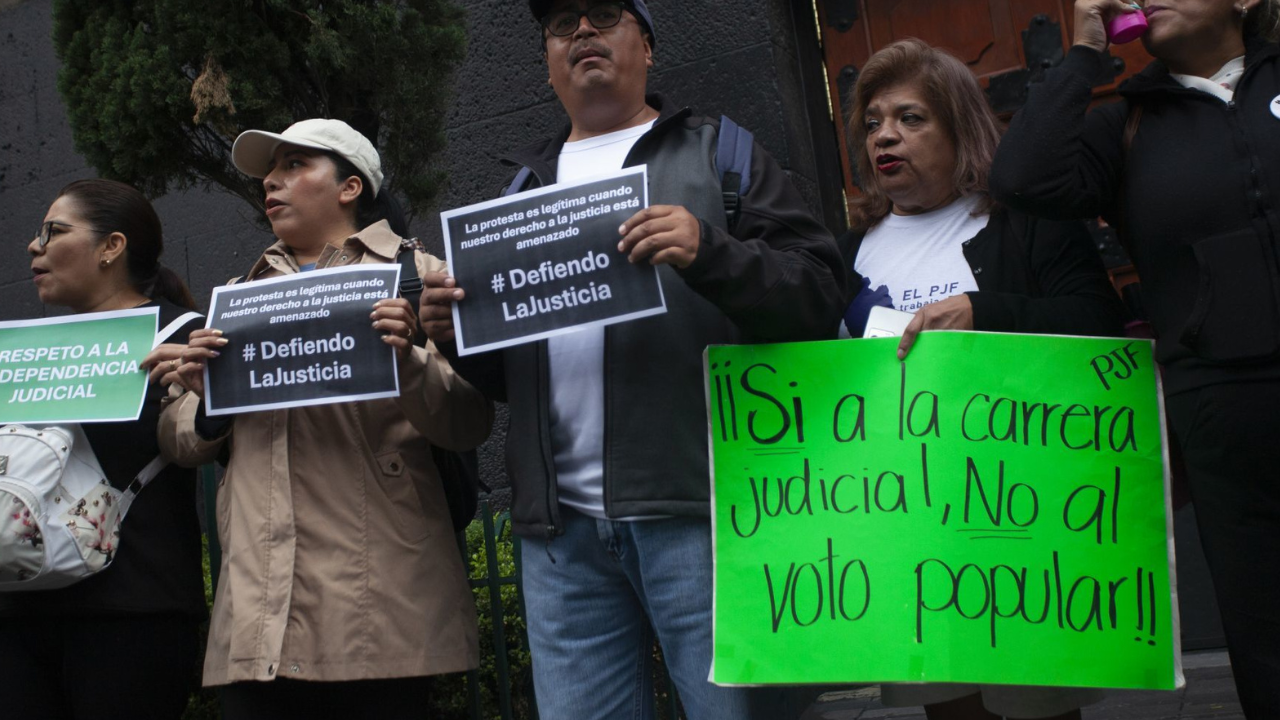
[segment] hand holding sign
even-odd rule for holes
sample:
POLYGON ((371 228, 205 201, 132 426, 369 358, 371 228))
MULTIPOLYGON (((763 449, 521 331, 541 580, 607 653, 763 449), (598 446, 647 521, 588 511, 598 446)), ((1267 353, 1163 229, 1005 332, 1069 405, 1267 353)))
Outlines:
POLYGON ((453 304, 465 298, 465 292, 460 288, 456 288, 456 279, 442 272, 429 272, 423 277, 424 287, 420 302, 419 314, 424 332, 435 343, 451 342, 456 338, 453 322, 453 304))
POLYGON ((204 391, 204 370, 206 361, 220 356, 220 348, 228 344, 229 340, 223 336, 222 331, 212 328, 196 329, 191 333, 188 344, 181 357, 177 370, 180 384, 203 399, 204 391))
POLYGON ((417 318, 408 301, 401 298, 378 300, 374 305, 374 309, 370 316, 374 328, 386 332, 382 340, 395 349, 398 360, 402 362, 412 347, 417 318))
POLYGON ((181 353, 186 349, 186 344, 172 343, 163 343, 154 348, 143 360, 140 364, 142 368, 148 370, 148 383, 159 383, 166 386, 178 381, 177 370, 180 364, 181 353))
POLYGON ((620 226, 619 231, 624 237, 618 245, 618 250, 628 254, 628 259, 632 264, 647 260, 653 265, 666 264, 682 269, 689 267, 696 257, 700 242, 701 224, 684 206, 658 205, 641 210, 620 226))
POLYGON ((960 294, 926 305, 916 312, 912 320, 903 332, 896 354, 900 360, 905 359, 913 346, 919 333, 924 330, 973 330, 973 306, 967 294, 960 294))

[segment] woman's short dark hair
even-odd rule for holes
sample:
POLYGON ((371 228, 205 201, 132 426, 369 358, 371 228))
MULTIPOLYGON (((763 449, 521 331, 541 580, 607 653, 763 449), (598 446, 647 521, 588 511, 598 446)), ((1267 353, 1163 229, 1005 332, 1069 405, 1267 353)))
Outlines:
POLYGON ((163 298, 176 305, 195 310, 196 304, 188 288, 180 277, 159 262, 163 249, 162 225, 152 205, 141 192, 127 184, 107 179, 87 179, 73 182, 63 187, 57 197, 72 197, 87 225, 108 232, 120 232, 127 238, 126 257, 130 282, 139 293, 151 299, 163 298))
POLYGON ((334 152, 324 151, 323 154, 330 158, 335 166, 335 179, 339 183, 352 176, 360 177, 363 185, 363 189, 357 201, 355 220, 359 230, 385 219, 393 232, 402 237, 407 237, 409 232, 406 219, 400 206, 385 186, 375 196, 372 184, 352 163, 342 156, 334 152))
MULTIPOLYGON (((890 213, 892 204, 878 184, 873 166, 865 147, 868 134, 865 123, 866 110, 876 93, 894 86, 909 84, 919 88, 932 111, 952 138, 957 158, 953 187, 957 194, 987 194, 989 172, 1001 134, 1000 123, 991 109, 975 77, 962 62, 950 54, 917 39, 905 39, 891 44, 873 54, 859 74, 846 115, 848 122, 847 142, 856 158, 862 194, 851 202, 852 221, 856 227, 869 228, 890 213)), ((990 209, 989 200, 980 210, 990 209)))

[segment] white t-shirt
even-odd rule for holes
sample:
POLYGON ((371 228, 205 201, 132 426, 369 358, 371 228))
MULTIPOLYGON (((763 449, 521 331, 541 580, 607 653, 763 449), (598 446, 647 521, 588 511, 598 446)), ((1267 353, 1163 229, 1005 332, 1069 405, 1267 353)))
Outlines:
MULTIPOLYGON (((985 227, 989 219, 988 214, 972 215, 982 200, 976 195, 961 198, 942 208, 918 215, 888 215, 865 235, 854 263, 854 269, 868 281, 870 291, 886 294, 891 308, 912 314, 924 306, 953 296, 978 289, 970 267, 963 254, 963 242, 972 238, 985 227)), ((842 324, 841 336, 849 332, 842 324)), ((861 329, 853 335, 861 337, 861 329)))
MULTIPOLYGON (((604 328, 595 327, 549 338, 550 376, 550 431, 560 502, 589 516, 605 519, 603 484, 604 380, 603 374, 604 328)), ((653 126, 653 121, 636 127, 575 142, 566 142, 558 159, 557 182, 568 182, 621 169, 634 143, 653 126)))

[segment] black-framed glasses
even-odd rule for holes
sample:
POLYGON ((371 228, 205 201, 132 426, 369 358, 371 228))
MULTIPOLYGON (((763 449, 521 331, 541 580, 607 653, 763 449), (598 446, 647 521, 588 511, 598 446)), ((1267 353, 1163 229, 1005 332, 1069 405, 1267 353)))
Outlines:
POLYGON ((105 234, 109 231, 83 226, 76 226, 68 223, 57 221, 46 221, 41 226, 39 233, 36 238, 38 242, 39 247, 43 248, 48 244, 51 238, 51 233, 54 225, 67 228, 84 229, 99 233, 105 234))
POLYGON ((542 19, 542 25, 552 36, 563 37, 572 35, 580 25, 581 18, 585 16, 593 27, 601 30, 616 26, 620 21, 626 4, 622 2, 601 2, 593 5, 586 10, 564 10, 551 13, 542 19))

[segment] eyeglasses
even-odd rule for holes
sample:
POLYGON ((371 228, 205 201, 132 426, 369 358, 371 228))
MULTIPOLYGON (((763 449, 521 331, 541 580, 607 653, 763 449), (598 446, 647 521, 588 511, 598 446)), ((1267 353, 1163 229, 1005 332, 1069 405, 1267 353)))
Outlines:
POLYGON ((109 231, 83 226, 77 226, 62 222, 54 221, 46 221, 41 226, 39 233, 36 238, 38 242, 39 247, 43 248, 51 241, 51 231, 55 225, 67 228, 84 229, 103 234, 108 233, 109 231))
POLYGON ((584 11, 576 10, 564 10, 551 13, 542 19, 542 25, 552 36, 563 37, 572 35, 580 25, 581 18, 585 16, 593 27, 601 30, 616 26, 620 22, 623 11, 626 7, 625 3, 619 2, 601 2, 593 5, 584 11))

